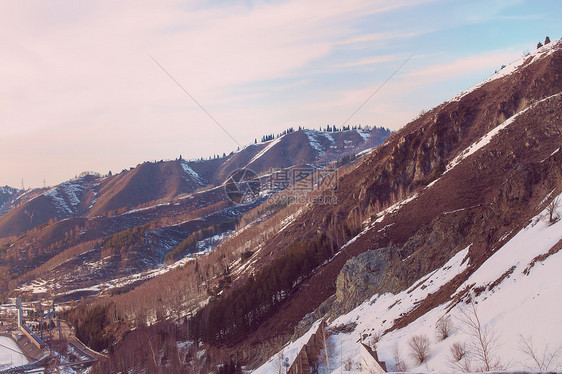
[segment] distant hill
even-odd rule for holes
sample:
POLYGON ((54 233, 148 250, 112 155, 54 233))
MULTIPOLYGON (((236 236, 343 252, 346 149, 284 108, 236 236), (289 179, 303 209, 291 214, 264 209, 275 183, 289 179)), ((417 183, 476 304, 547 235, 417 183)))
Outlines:
POLYGON ((14 188, 12 188, 8 186, 3 186, 5 187, 0 187, 0 214, 2 214, 6 208, 7 210, 9 206, 18 194, 18 190, 14 188))
POLYGON ((359 342, 378 349, 378 358, 397 371, 435 372, 506 370, 500 362, 510 363, 509 370, 523 370, 526 363, 520 344, 532 337, 541 342, 540 352, 557 351, 562 339, 554 327, 562 323, 559 310, 562 196, 562 43, 560 39, 535 50, 475 86, 428 111, 392 134, 383 129, 328 132, 301 130, 246 147, 225 157, 195 161, 179 160, 144 164, 105 179, 86 177, 62 184, 12 209, 0 218, 1 287, 4 295, 39 299, 48 295, 60 303, 85 299, 65 315, 85 343, 108 351, 109 356, 93 365, 90 373, 157 371, 164 367, 180 372, 216 372, 241 365, 257 374, 279 372, 284 364, 314 367, 326 365, 303 348, 323 319, 330 329, 320 340, 330 345, 323 351, 334 372, 360 373, 359 342), (304 165, 317 171, 303 180, 315 187, 303 191, 297 184, 279 190, 264 188, 249 203, 237 205, 226 197, 223 184, 236 168, 252 169, 261 183, 275 170, 289 171, 304 165), (472 338, 461 318, 468 312, 485 335, 494 330, 506 338, 493 352, 501 357, 484 363, 472 338), (416 336, 428 345, 425 357, 416 356, 409 343, 416 336), (456 325, 446 336, 434 334, 448 317, 456 325), (323 184, 322 173, 337 167, 332 185, 323 184), (450 361, 457 342, 465 353, 450 361))
POLYGON ((47 191, 43 190, 30 191, 35 197, 29 201, 20 203, 17 207, 11 203, 10 197, 15 195, 17 191, 6 187, 0 191, 0 233, 0 237, 19 235, 26 231, 53 219, 59 220, 72 217, 94 217, 121 209, 132 209, 140 205, 163 201, 207 187, 221 185, 233 171, 242 168, 247 168, 259 174, 273 170, 303 165, 312 165, 318 167, 347 155, 356 153, 382 143, 391 134, 389 130, 376 127, 372 129, 360 129, 332 132, 324 132, 313 130, 299 130, 288 133, 268 142, 252 144, 225 157, 206 160, 191 161, 181 160, 143 163, 129 170, 104 178, 88 175, 63 183, 47 191))

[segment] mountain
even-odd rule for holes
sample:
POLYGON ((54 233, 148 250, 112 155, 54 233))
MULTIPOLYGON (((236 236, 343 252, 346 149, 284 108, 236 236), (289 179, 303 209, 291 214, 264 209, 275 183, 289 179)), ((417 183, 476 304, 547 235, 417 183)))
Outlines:
MULTIPOLYGON (((533 324, 535 341, 548 337, 556 345, 562 343, 546 326, 560 325, 555 290, 549 284, 559 260, 559 207, 553 209, 553 222, 544 215, 562 188, 562 118, 562 44, 558 40, 522 58, 471 89, 434 108, 402 128, 366 156, 337 170, 337 188, 318 189, 301 196, 294 188, 283 191, 298 197, 295 202, 271 215, 271 200, 244 214, 236 230, 209 253, 121 295, 76 309, 72 318, 79 327, 84 325, 84 318, 95 306, 106 305, 108 312, 129 321, 146 320, 151 327, 137 333, 129 333, 114 349, 114 356, 93 366, 93 372, 121 371, 135 369, 157 370, 158 364, 194 372, 211 372, 217 365, 234 359, 259 373, 275 372, 286 356, 290 365, 324 318, 329 322, 332 368, 342 369, 340 357, 348 359, 351 369, 359 364, 358 341, 370 344, 378 338, 379 358, 393 367, 398 363, 393 351, 396 342, 403 358, 409 356, 407 341, 417 334, 431 334, 440 318, 450 316, 458 332, 461 312, 472 305, 488 328, 508 329, 509 346, 499 354, 518 348, 514 337, 519 333, 526 336, 533 331, 525 328, 527 313, 541 314, 541 321, 533 324), (142 339, 147 334, 155 334, 150 344, 165 353, 139 366, 130 363, 150 353, 142 339), (509 297, 518 291, 514 282, 527 285, 517 297, 526 312, 502 317, 515 307, 509 297), (159 295, 163 288, 169 297, 162 299, 159 295), (142 307, 134 307, 135 300, 143 300, 142 307)), ((447 370, 446 356, 453 343, 464 335, 448 331, 454 338, 429 344, 430 359, 419 365, 407 357, 407 365, 414 370, 447 370)), ((111 335, 111 323, 102 331, 120 341, 122 334, 111 335)), ((471 359, 474 370, 485 368, 476 358, 471 359)))
MULTIPOLYGON (((348 348, 336 349, 335 355, 351 356, 356 365, 359 347, 350 347, 359 340, 369 343, 370 338, 380 332, 379 358, 394 366, 393 345, 398 343, 403 356, 407 356, 408 339, 418 333, 434 334, 437 319, 447 316, 456 321, 462 314, 462 304, 473 302, 482 305, 483 321, 510 337, 509 348, 501 350, 505 363, 512 359, 518 333, 537 338, 546 337, 556 348, 562 341, 550 334, 548 327, 561 324, 557 313, 542 313, 544 306, 558 303, 551 284, 541 281, 557 278, 553 270, 559 260, 560 226, 545 217, 547 206, 560 193, 562 186, 562 159, 559 151, 562 143, 562 114, 561 42, 557 41, 523 58, 472 89, 442 104, 406 126, 375 151, 340 182, 338 207, 318 206, 305 213, 284 231, 284 236, 297 240, 305 235, 306 226, 329 227, 325 217, 348 217, 355 209, 371 211, 361 232, 344 244, 338 255, 315 271, 272 316, 266 328, 252 335, 254 339, 274 338, 267 331, 283 332, 290 336, 293 327, 302 333, 317 318, 328 316, 333 322, 328 326, 334 331, 346 324, 351 332, 334 333, 334 344, 346 344, 348 348), (517 291, 516 282, 528 285, 517 297, 526 312, 507 312, 515 306, 511 298, 517 291), (527 316, 538 312, 544 318, 541 322, 527 323, 527 316), (539 262, 551 270, 529 272, 539 262), (524 250, 533 241, 533 249, 524 250), (540 294, 540 300, 531 301, 540 294)), ((433 357, 426 366, 408 363, 413 370, 448 371, 445 360, 451 341, 434 348, 433 357)), ((473 371, 480 364, 473 359, 473 371)))
MULTIPOLYGON (((19 199, 0 219, 0 254, 4 271, 2 289, 8 293, 19 292, 35 298, 48 291, 58 301, 127 289, 174 267, 174 262, 201 252, 233 230, 242 214, 253 209, 287 186, 268 187, 267 180, 278 173, 288 173, 295 168, 314 170, 355 155, 382 143, 391 132, 385 129, 373 128, 326 132, 310 130, 289 131, 268 142, 252 144, 235 153, 207 160, 186 161, 181 158, 173 161, 147 162, 115 175, 103 176, 88 173, 49 189, 33 190, 21 193, 19 199), (241 168, 255 172, 262 187, 249 203, 235 204, 227 194, 227 182, 231 172, 241 168), (48 283, 49 287, 34 287, 48 283)), ((270 213, 281 207, 272 207, 270 213)))
MULTIPOLYGON (((131 209, 141 205, 169 200, 182 194, 187 194, 210 185, 220 185, 237 169, 246 168, 260 174, 273 170, 303 165, 324 165, 328 162, 336 160, 346 155, 356 153, 379 144, 390 134, 388 130, 376 127, 370 130, 355 129, 346 131, 326 132, 311 130, 292 131, 269 142, 248 145, 238 152, 219 158, 209 160, 191 161, 181 160, 140 164, 136 167, 111 176, 103 177, 88 175, 66 182, 47 191, 33 192, 36 196, 32 199, 4 213, 0 218, 0 237, 19 235, 52 219, 59 220, 74 217, 95 217, 121 209, 131 209)), ((9 196, 7 191, 1 196, 9 196)))
MULTIPOLYGON (((557 269, 560 265, 562 166, 562 41, 548 44, 512 63, 481 83, 421 115, 373 149, 357 137, 363 133, 355 130, 330 133, 299 130, 261 144, 251 145, 224 158, 195 162, 174 161, 178 167, 187 164, 193 180, 204 180, 208 187, 134 207, 119 202, 92 215, 61 220, 37 227, 16 239, 0 241, 10 273, 4 280, 7 294, 52 295, 83 342, 109 355, 92 366, 90 373, 127 372, 216 372, 234 369, 241 364, 257 374, 281 371, 284 365, 308 365, 323 370, 356 372, 364 359, 374 362, 374 356, 358 343, 370 345, 390 369, 422 371, 495 370, 521 370, 532 361, 528 354, 555 356, 562 340, 554 327, 560 325, 557 269), (245 167, 254 171, 264 186, 277 167, 287 174, 311 162, 315 171, 284 189, 262 189, 250 205, 234 205, 225 198, 223 184, 234 169, 245 167), (32 266, 22 267, 24 257, 42 259, 32 266), (67 301, 94 294, 74 307, 67 301), (47 250, 39 238, 48 238, 53 247, 47 250)), ((94 192, 114 181, 127 186, 134 170, 93 183, 94 192)), ((161 187, 151 198, 173 193, 175 187, 161 187)), ((56 192, 68 205, 72 199, 56 192)), ((544 366, 532 370, 553 370, 544 366)))
POLYGON ((0 187, 0 212, 3 212, 6 208, 6 207, 10 205, 18 194, 18 190, 10 187, 8 186, 3 186, 5 187, 0 187))

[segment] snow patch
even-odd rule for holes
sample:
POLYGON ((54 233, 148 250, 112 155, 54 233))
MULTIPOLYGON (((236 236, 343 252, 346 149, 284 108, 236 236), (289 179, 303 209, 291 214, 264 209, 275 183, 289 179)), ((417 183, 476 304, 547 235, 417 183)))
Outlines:
POLYGON ((529 65, 542 58, 552 54, 558 49, 562 43, 562 40, 558 40, 545 45, 542 47, 526 55, 502 68, 493 75, 467 90, 450 99, 449 102, 453 102, 458 101, 465 96, 486 84, 495 80, 499 79, 517 72, 519 68, 523 66, 526 61, 531 60, 528 64, 529 65))
POLYGON ((14 341, 10 338, 4 336, 0 336, 0 371, 6 370, 10 368, 28 364, 29 362, 25 356, 14 341))
MULTIPOLYGON (((329 324, 328 330, 333 329, 337 326, 357 324, 353 332, 336 334, 329 337, 329 343, 334 349, 330 359, 330 366, 335 374, 339 372, 346 360, 351 359, 352 367, 357 368, 360 362, 359 349, 359 342, 363 341, 363 335, 384 330, 392 326, 394 320, 413 308, 430 293, 436 291, 468 267, 466 259, 469 246, 456 254, 441 268, 430 273, 408 289, 396 295, 388 293, 381 295, 374 295, 371 300, 367 300, 351 312, 336 319, 329 324)), ((265 364, 253 373, 257 374, 275 372, 273 370, 280 354, 290 357, 290 363, 307 340, 317 329, 320 321, 317 321, 305 335, 306 339, 301 338, 295 342, 289 344, 281 351, 275 355, 265 364), (290 351, 290 356, 286 353, 290 351)), ((351 371, 345 370, 346 373, 360 373, 360 371, 352 369, 351 371)), ((379 354, 382 359, 387 359, 379 354)))
POLYGON ((76 180, 63 183, 45 193, 44 196, 48 197, 53 203, 59 213, 69 216, 77 214, 77 209, 81 202, 81 198, 87 188, 84 186, 82 178, 76 180))
POLYGON ((293 342, 288 343, 282 350, 272 357, 263 365, 251 373, 256 374, 265 374, 278 373, 281 365, 281 371, 283 368, 281 364, 283 360, 288 359, 289 366, 293 363, 300 351, 308 341, 312 335, 317 331, 320 325, 320 321, 316 321, 313 325, 305 334, 293 342))
POLYGON ((190 167, 188 162, 183 160, 182 159, 181 164, 181 165, 187 177, 190 181, 194 181, 200 185, 204 185, 205 183, 201 177, 190 167))
POLYGON ((361 157, 368 154, 372 151, 373 151, 374 147, 370 147, 372 148, 368 148, 356 154, 356 157, 361 157))
POLYGON ((321 154, 325 151, 320 142, 319 137, 321 136, 323 137, 333 144, 335 141, 333 137, 329 133, 325 132, 320 132, 313 130, 305 129, 307 130, 303 130, 309 141, 309 143, 312 147, 316 151, 321 154))
POLYGON ((282 136, 278 138, 269 142, 269 144, 268 144, 250 160, 246 166, 246 167, 254 162, 260 158, 266 153, 273 147, 280 142, 283 137, 284 136, 282 136))
POLYGON ((495 137, 500 131, 504 129, 512 123, 513 123, 516 118, 530 109, 543 102, 560 95, 562 93, 558 93, 545 98, 544 98, 515 114, 493 129, 476 142, 471 145, 462 152, 450 162, 447 166, 445 173, 452 169, 457 165, 463 160, 467 158, 490 143, 493 137, 495 137))
POLYGON ((403 206, 418 197, 418 193, 415 193, 415 194, 403 200, 396 203, 382 211, 376 214, 378 218, 375 221, 375 223, 379 223, 383 221, 387 214, 391 214, 397 211, 403 206))
POLYGON ((360 129, 356 129, 355 131, 362 137, 364 141, 366 141, 370 138, 371 134, 371 132, 366 130, 360 129))
MULTIPOLYGON (((552 224, 548 222, 547 213, 545 209, 533 219, 530 224, 517 233, 477 269, 455 292, 460 295, 467 287, 479 287, 484 290, 475 298, 479 319, 483 326, 496 331, 501 343, 498 347, 497 353, 508 366, 508 370, 535 369, 527 367, 530 363, 519 349, 520 336, 532 337, 539 352, 543 352, 547 344, 552 351, 562 347, 562 336, 556 326, 562 326, 562 299, 560 293, 562 282, 559 272, 562 267, 562 251, 545 256, 552 247, 562 239, 562 220, 552 224), (542 260, 531 265, 536 257, 542 255, 542 260), (494 283, 503 278, 499 284, 494 283)), ((331 335, 330 340, 333 351, 330 363, 333 372, 339 372, 345 361, 350 360, 353 370, 344 372, 359 374, 359 342, 369 343, 370 337, 391 327, 396 319, 411 311, 423 300, 468 268, 467 256, 470 246, 455 255, 442 267, 422 277, 408 289, 395 295, 388 293, 375 295, 350 312, 334 320, 328 328, 344 325, 355 326, 354 332, 331 335)), ((429 311, 405 327, 383 335, 377 344, 379 360, 385 361, 390 371, 394 368, 393 350, 397 347, 410 372, 456 372, 449 362, 450 348, 455 342, 465 342, 470 339, 462 330, 459 318, 466 304, 450 301, 442 304, 429 311), (431 343, 428 361, 421 365, 416 364, 409 354, 408 341, 413 335, 426 335, 431 343), (436 323, 445 315, 449 315, 454 326, 450 336, 444 340, 436 339, 436 323)), ((557 212, 562 213, 562 206, 557 212)))

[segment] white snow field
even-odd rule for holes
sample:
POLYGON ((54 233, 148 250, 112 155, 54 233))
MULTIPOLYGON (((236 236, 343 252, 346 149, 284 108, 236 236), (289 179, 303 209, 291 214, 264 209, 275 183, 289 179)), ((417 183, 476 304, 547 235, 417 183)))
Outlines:
POLYGON ((10 338, 4 336, 0 336, 0 371, 13 367, 27 364, 29 362, 23 354, 15 342, 10 338))
MULTIPOLYGON (((525 355, 520 348, 523 339, 531 341, 538 356, 558 352, 546 370, 562 370, 562 278, 559 273, 562 268, 562 250, 548 255, 549 251, 562 239, 562 220, 550 224, 546 209, 531 220, 529 224, 498 250, 457 289, 456 294, 460 294, 467 286, 484 290, 479 295, 474 295, 476 311, 483 330, 498 337, 492 354, 501 360, 504 370, 538 370, 532 359, 525 355), (490 285, 503 276, 503 280, 491 289, 490 285)), ((372 336, 384 331, 393 325, 394 320, 411 310, 429 294, 433 293, 467 268, 466 256, 470 248, 465 248, 454 256, 441 268, 426 275, 408 289, 395 295, 388 293, 374 296, 347 314, 329 322, 329 328, 344 325, 356 325, 354 332, 334 334, 329 338, 332 349, 330 367, 332 373, 361 373, 359 342, 370 343, 372 336)), ((453 372, 460 371, 451 364, 451 347, 455 342, 468 344, 471 340, 461 319, 464 312, 471 306, 463 301, 455 305, 448 302, 436 307, 405 327, 383 335, 377 345, 378 359, 385 361, 389 370, 393 370, 395 365, 394 354, 396 346, 409 372, 453 372), (430 342, 427 361, 420 365, 411 356, 408 342, 415 335, 426 335, 430 342), (447 314, 453 325, 450 336, 441 341, 436 337, 436 325, 438 320, 447 314)), ((301 338, 287 345, 282 352, 291 359, 306 340, 301 338)), ((257 374, 275 372, 275 356, 253 373, 257 374)), ((477 370, 478 362, 472 357, 472 370, 477 370)), ((558 207, 557 214, 562 216, 562 207, 558 207)))

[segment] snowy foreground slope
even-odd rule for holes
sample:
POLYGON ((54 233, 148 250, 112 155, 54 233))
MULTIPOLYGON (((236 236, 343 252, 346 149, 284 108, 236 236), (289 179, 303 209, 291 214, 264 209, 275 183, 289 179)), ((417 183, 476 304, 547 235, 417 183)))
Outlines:
MULTIPOLYGON (((562 238, 562 219, 551 225, 546 210, 533 218, 528 225, 514 236, 475 271, 457 290, 455 295, 462 296, 467 287, 471 289, 477 315, 488 336, 494 334, 498 339, 491 353, 501 361, 503 368, 510 370, 534 370, 539 369, 530 357, 523 353, 521 347, 523 340, 533 344, 538 355, 558 352, 548 367, 541 369, 562 370, 562 278, 559 273, 562 268, 562 251, 556 252, 562 238)), ((373 336, 383 333, 393 325, 395 320, 414 308, 417 304, 466 269, 468 247, 455 255, 441 268, 428 274, 406 290, 396 295, 388 293, 374 296, 349 313, 329 322, 329 329, 335 330, 343 326, 355 326, 353 333, 332 334, 329 339, 331 372, 360 373, 359 341, 370 345, 373 336)), ((454 343, 468 344, 473 339, 465 332, 466 324, 462 322, 463 314, 472 308, 465 293, 460 302, 455 302, 455 298, 431 310, 405 327, 384 334, 376 345, 380 361, 385 361, 390 371, 394 368, 397 350, 409 371, 426 372, 460 371, 451 362, 451 348, 454 343), (408 342, 415 335, 426 335, 430 342, 428 361, 420 365, 411 356, 408 342), (443 340, 437 339, 436 328, 438 320, 448 315, 453 326, 449 337, 443 340)), ((292 362, 311 331, 302 338, 289 344, 253 374, 277 373, 280 352, 292 362)), ((477 362, 473 358, 472 369, 476 371, 477 362)), ((562 208, 558 207, 557 215, 562 215, 562 208)), ((318 327, 316 323, 310 331, 318 327)))
POLYGON ((16 344, 13 340, 9 338, 4 336, 0 336, 0 371, 13 367, 20 366, 28 363, 28 361, 16 344))

